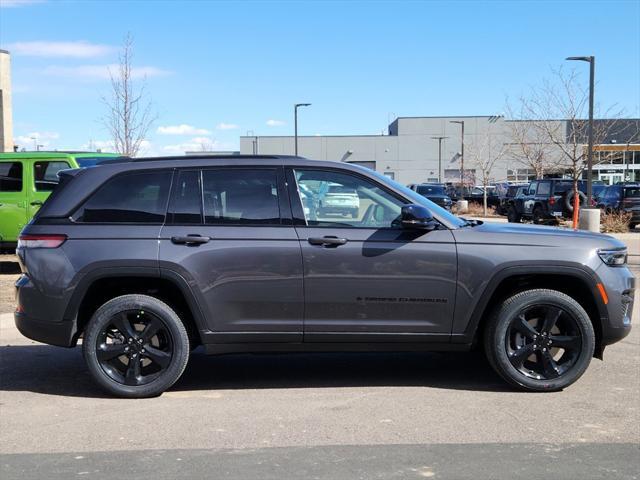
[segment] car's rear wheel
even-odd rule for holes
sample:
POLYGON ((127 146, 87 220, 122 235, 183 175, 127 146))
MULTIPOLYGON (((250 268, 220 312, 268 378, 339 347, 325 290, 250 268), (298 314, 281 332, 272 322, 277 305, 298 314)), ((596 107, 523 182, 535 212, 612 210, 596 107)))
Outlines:
POLYGON ((578 302, 563 293, 554 290, 536 289, 519 293, 506 300, 494 313, 485 331, 485 352, 490 363, 499 375, 512 385, 530 391, 555 391, 560 390, 574 383, 586 370, 594 353, 595 343, 595 336, 592 324, 588 315, 578 302))
POLYGON ((507 218, 508 222, 513 223, 519 223, 521 219, 521 217, 517 212, 514 206, 509 206, 507 212, 507 218))
POLYGON ((157 396, 174 384, 184 371, 188 360, 190 349, 187 331, 177 314, 167 305, 156 298, 144 295, 124 295, 108 301, 94 313, 84 333, 83 344, 83 354, 91 375, 98 384, 110 393, 121 397, 138 398, 157 396))

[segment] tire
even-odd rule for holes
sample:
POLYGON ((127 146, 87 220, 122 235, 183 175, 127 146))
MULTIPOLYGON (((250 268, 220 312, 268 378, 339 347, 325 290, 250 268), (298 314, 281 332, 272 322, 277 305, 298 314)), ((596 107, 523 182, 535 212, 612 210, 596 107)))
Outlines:
POLYGON ((112 395, 128 398, 144 398, 158 396, 173 385, 180 377, 187 365, 190 349, 189 337, 183 323, 171 307, 156 298, 144 295, 123 295, 110 300, 96 310, 85 330, 83 341, 83 354, 90 373, 95 382, 112 395))
MULTIPOLYGON (((565 207, 568 212, 572 213, 574 209, 573 204, 574 193, 572 189, 571 191, 566 193, 564 199, 565 207)), ((582 207, 586 204, 587 198, 585 194, 581 191, 579 191, 578 194, 579 199, 580 207, 582 207)))
POLYGON ((558 291, 543 289, 537 289, 521 292, 504 301, 493 313, 485 330, 484 345, 488 361, 497 373, 511 385, 523 390, 538 392, 558 391, 572 384, 586 371, 595 350, 595 336, 593 326, 587 313, 574 299, 558 291), (545 328, 551 324, 553 328, 545 328), (566 349, 560 345, 566 344, 566 349), (525 322, 521 322, 521 315, 525 322))
POLYGON ((514 206, 509 206, 507 212, 507 219, 509 223, 520 223, 521 219, 521 217, 517 212, 514 206))
POLYGON ((546 219, 543 211, 541 207, 539 206, 534 208, 532 215, 533 223, 536 224, 542 224, 546 223, 546 219))

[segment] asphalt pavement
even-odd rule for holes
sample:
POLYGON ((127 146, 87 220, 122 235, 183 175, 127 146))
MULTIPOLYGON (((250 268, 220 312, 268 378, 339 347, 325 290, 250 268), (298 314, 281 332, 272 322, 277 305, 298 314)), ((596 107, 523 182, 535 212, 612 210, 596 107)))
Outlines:
MULTIPOLYGON (((0 479, 132 478, 172 479, 177 478, 261 479, 306 478, 337 479, 374 478, 478 478, 631 479, 640 477, 640 329, 636 328, 626 339, 606 349, 604 362, 594 359, 584 377, 563 392, 534 394, 512 391, 490 368, 481 355, 474 353, 235 355, 210 357, 196 350, 182 379, 162 397, 144 400, 110 399, 91 382, 78 349, 65 349, 38 344, 22 337, 15 329, 11 315, 0 315, 0 479)), ((640 318, 638 302, 634 311, 634 322, 640 318)))

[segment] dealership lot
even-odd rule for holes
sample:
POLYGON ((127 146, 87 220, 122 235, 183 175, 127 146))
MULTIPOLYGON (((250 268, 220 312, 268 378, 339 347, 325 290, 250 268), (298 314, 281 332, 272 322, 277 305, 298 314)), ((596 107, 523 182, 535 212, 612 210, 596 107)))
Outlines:
MULTIPOLYGON (((17 333, 11 316, 14 274, 0 275, 0 462, 4 478, 66 478, 86 474, 94 478, 119 472, 144 478, 175 478, 181 475, 207 476, 214 468, 221 478, 278 478, 286 471, 296 471, 298 477, 339 478, 472 478, 478 467, 500 479, 543 471, 553 472, 556 478, 635 478, 640 468, 640 329, 605 351, 605 363, 595 359, 584 376, 575 385, 560 393, 540 394, 513 392, 494 374, 481 355, 471 353, 244 355, 209 357, 196 350, 183 378, 166 394, 150 400, 123 400, 106 397, 90 380, 79 349, 62 349, 32 342, 17 333), (466 458, 475 466, 471 469, 455 458, 466 458), (494 462, 497 455, 507 463, 494 462)), ((635 304, 634 321, 639 319, 639 304, 635 304)), ((633 266, 636 275, 640 274, 640 266, 633 266)))

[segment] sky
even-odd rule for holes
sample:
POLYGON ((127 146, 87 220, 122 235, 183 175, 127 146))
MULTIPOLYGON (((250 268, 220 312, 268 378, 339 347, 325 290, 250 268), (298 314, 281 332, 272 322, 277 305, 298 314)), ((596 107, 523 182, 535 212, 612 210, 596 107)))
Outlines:
POLYGON ((381 134, 396 116, 493 115, 504 114, 506 98, 515 99, 536 87, 557 68, 574 68, 588 82, 588 63, 563 61, 566 56, 596 55, 596 102, 604 110, 613 106, 627 117, 640 117, 640 0, 618 1, 348 1, 284 2, 246 1, 0 0, 0 48, 11 51, 15 144, 33 150, 34 139, 46 149, 110 149, 109 135, 101 121, 107 108, 101 99, 109 94, 109 72, 118 61, 118 53, 128 32, 134 37, 134 73, 138 86, 144 84, 157 118, 145 139, 142 153, 150 155, 182 154, 186 150, 238 150, 240 135, 293 135, 293 104, 307 102, 313 104, 299 111, 299 135, 381 134))

